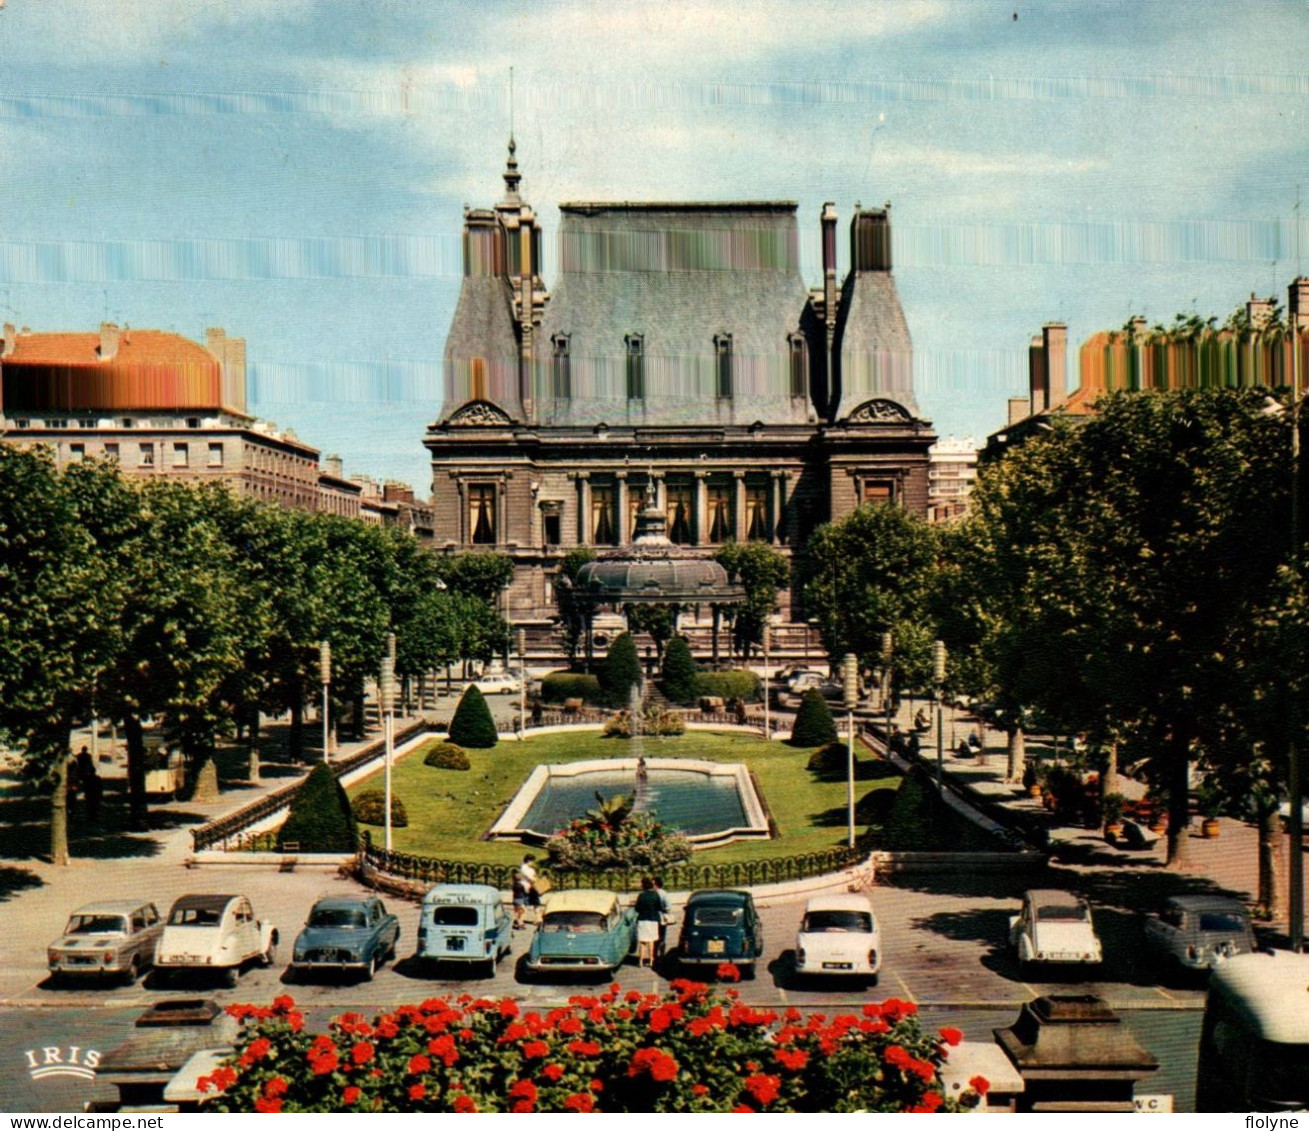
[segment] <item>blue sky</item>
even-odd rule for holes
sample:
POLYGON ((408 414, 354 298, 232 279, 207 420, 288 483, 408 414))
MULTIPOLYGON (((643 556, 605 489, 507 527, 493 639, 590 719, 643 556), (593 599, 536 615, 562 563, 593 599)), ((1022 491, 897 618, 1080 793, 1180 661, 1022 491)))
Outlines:
MULTIPOLYGON (((461 210, 499 197, 514 67, 514 114, 524 193, 546 226, 547 282, 551 282, 561 199, 796 199, 807 282, 819 282, 817 215, 824 200, 836 201, 844 226, 855 204, 894 203, 898 284, 915 344, 918 402, 942 435, 982 437, 1004 423, 1006 397, 1025 392, 1025 342, 1044 320, 1066 320, 1074 343, 1137 312, 1165 322, 1181 310, 1224 316, 1252 291, 1282 295, 1296 271, 1294 208, 1298 184, 1309 211, 1309 23, 1304 2, 1052 3, 933 0, 845 3, 425 3, 378 0, 7 0, 0 17, 0 318, 39 330, 92 328, 104 318, 201 337, 208 324, 248 339, 253 409, 363 472, 428 485, 423 428, 440 414, 442 344, 458 292, 461 210)), ((1299 241, 1309 259, 1309 223, 1299 222, 1299 241)))

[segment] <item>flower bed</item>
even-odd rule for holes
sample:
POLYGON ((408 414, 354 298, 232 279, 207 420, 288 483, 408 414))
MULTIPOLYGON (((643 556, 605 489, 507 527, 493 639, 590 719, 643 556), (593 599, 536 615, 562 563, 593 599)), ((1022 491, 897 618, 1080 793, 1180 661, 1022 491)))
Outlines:
MULTIPOLYGON (((596 1111, 757 1112, 945 1111, 976 1106, 988 1087, 978 1076, 960 1101, 945 1100, 938 1068, 962 1035, 952 1028, 928 1037, 917 1027, 914 1004, 893 999, 865 1005, 860 1013, 833 1016, 757 1009, 740 1002, 735 991, 677 979, 666 994, 623 993, 616 983, 600 995, 571 997, 568 1006, 525 1014, 513 999, 435 998, 366 1020, 360 1014, 344 1014, 319 1035, 308 1033, 291 997, 278 997, 271 1007, 232 1006, 244 1025, 233 1059, 199 1082, 208 1110, 247 1112, 411 1111, 582 1112, 596 1111)), ((734 981, 735 967, 721 967, 719 977, 734 981)))

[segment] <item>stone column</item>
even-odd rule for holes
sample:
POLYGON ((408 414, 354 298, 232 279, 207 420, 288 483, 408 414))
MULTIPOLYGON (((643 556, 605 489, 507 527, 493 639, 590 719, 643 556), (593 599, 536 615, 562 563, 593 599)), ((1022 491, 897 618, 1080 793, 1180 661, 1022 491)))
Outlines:
POLYGON ((696 471, 694 483, 695 492, 694 511, 694 545, 705 545, 708 540, 708 515, 707 472, 703 471, 696 471))
POLYGON ((666 485, 663 473, 657 473, 651 472, 655 485, 655 495, 657 507, 664 512, 667 518, 670 529, 671 527, 672 516, 667 514, 667 502, 666 485))
POLYGON ((785 472, 774 470, 771 474, 771 486, 770 539, 773 545, 779 545, 779 531, 781 526, 783 511, 783 499, 782 480, 785 472))
POLYGON ((628 475, 626 471, 615 472, 616 486, 616 502, 618 529, 618 545, 628 545, 631 540, 631 531, 630 524, 628 475))
POLYGON ((459 544, 468 545, 471 541, 471 531, 469 527, 469 519, 466 484, 463 479, 459 477, 456 481, 458 500, 458 520, 459 544))
POLYGON ((578 539, 580 545, 591 545, 590 529, 591 513, 591 490, 589 480, 589 473, 584 472, 577 473, 579 508, 578 539))
POLYGON ((747 528, 746 523, 746 495, 745 474, 744 470, 733 470, 733 525, 732 534, 737 543, 746 541, 747 528))

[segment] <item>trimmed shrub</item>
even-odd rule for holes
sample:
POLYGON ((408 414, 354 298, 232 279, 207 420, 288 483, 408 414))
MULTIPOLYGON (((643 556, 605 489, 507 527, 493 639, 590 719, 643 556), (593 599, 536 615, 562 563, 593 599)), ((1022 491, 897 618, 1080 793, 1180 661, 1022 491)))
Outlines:
POLYGON ((758 676, 747 670, 732 670, 719 672, 702 672, 697 675, 695 681, 695 697, 720 697, 724 699, 739 699, 749 702, 761 701, 761 682, 758 676))
POLYGON ((285 851, 289 845, 296 845, 302 852, 353 852, 356 848, 356 824, 347 796, 328 765, 320 762, 313 769, 297 791, 291 803, 288 816, 278 833, 278 849, 285 851))
POLYGON ((642 668, 633 638, 629 632, 622 632, 615 638, 598 672, 600 689, 606 702, 614 706, 626 706, 630 700, 631 688, 641 682, 642 668))
MULTIPOLYGON (((385 792, 378 790, 372 790, 361 793, 355 797, 352 805, 355 818, 359 823, 377 826, 385 826, 385 792)), ((408 822, 405 807, 399 797, 393 793, 391 800, 391 827, 406 827, 408 822)))
POLYGON ((589 673, 578 673, 567 671, 556 671, 548 674, 543 678, 541 696, 543 701, 549 703, 562 703, 571 698, 579 698, 590 704, 600 703, 601 697, 600 683, 596 675, 589 673))
POLYGON ((792 728, 791 745, 799 747, 812 747, 837 741, 837 729, 826 700, 817 689, 810 689, 804 692, 792 728))
POLYGON ((843 779, 847 774, 848 748, 846 742, 834 741, 826 744, 814 752, 808 760, 807 769, 821 775, 840 775, 843 779))
MULTIPOLYGON (((670 711, 662 711, 653 707, 647 707, 641 712, 640 729, 641 736, 664 737, 675 737, 685 733, 685 721, 680 714, 670 711)), ((632 738, 632 720, 630 711, 620 711, 606 720, 602 731, 606 737, 632 738)))
POLYGON ((685 705, 693 703, 699 694, 696 681, 698 668, 685 638, 677 634, 669 642, 664 652, 662 668, 662 691, 670 701, 685 705))
POLYGON ((889 788, 879 788, 870 790, 857 800, 855 813, 857 824, 884 826, 895 803, 898 790, 889 788))
POLYGON ((497 730, 489 708, 480 690, 474 685, 470 685, 460 699, 449 728, 449 740, 458 746, 470 748, 490 748, 496 746, 498 739, 497 730))
POLYGON ((466 771, 471 769, 471 763, 465 751, 459 746, 451 742, 437 742, 424 756, 424 765, 442 769, 466 771))

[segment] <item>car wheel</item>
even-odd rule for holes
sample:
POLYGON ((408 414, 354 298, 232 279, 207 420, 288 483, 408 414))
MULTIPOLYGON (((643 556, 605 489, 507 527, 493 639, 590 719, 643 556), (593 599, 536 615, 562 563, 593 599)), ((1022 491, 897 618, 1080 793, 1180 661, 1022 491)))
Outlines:
POLYGON ((865 981, 866 988, 876 987, 879 982, 879 974, 875 973, 868 976, 865 981))
POLYGON ((272 967, 276 961, 277 940, 275 936, 271 937, 267 948, 260 957, 262 965, 266 967, 272 967))
POLYGON ((139 955, 134 955, 130 962, 129 966, 123 973, 122 977, 124 985, 130 986, 135 984, 141 973, 141 960, 139 955))
POLYGON ((364 979, 366 981, 372 981, 376 973, 378 965, 377 956, 375 952, 370 955, 364 979))
POLYGON ((754 981, 756 977, 756 964, 753 962, 739 964, 739 968, 742 981, 754 981))
POLYGON ((223 975, 224 979, 224 983, 227 988, 235 988, 238 984, 240 972, 239 966, 233 966, 225 969, 223 975))

